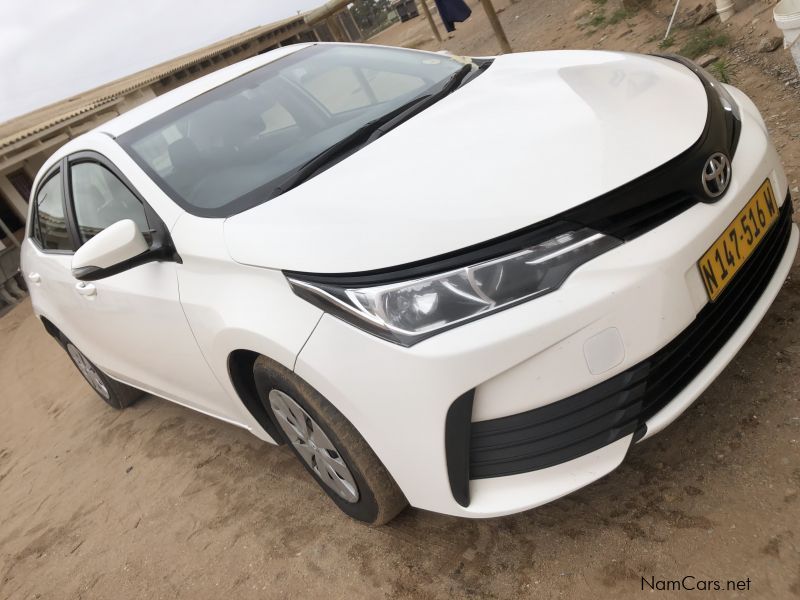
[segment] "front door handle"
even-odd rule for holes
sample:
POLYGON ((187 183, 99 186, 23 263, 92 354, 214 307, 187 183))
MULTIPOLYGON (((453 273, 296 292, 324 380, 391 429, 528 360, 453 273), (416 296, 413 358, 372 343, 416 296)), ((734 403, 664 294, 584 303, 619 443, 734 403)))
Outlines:
POLYGON ((28 280, 35 284, 40 284, 41 282, 41 278, 40 274, 35 272, 32 272, 28 274, 28 280))
POLYGON ((90 283, 80 282, 75 285, 78 294, 89 297, 90 296, 95 296, 97 292, 96 286, 90 283))

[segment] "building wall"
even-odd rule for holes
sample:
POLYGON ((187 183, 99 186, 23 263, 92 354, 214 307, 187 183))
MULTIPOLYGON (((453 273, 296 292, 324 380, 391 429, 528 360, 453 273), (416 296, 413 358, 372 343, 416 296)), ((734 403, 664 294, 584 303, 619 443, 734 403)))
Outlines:
POLYGON ((3 174, 0 178, 0 192, 5 200, 10 203, 10 207, 24 223, 27 213, 27 198, 23 198, 13 185, 8 178, 7 174, 3 174))

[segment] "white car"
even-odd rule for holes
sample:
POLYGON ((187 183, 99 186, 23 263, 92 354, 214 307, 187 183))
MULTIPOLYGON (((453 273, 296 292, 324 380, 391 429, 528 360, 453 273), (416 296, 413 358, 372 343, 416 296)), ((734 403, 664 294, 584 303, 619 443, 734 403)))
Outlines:
POLYGON ((534 52, 479 59, 365 45, 309 44, 281 48, 213 73, 136 108, 65 145, 44 165, 35 182, 23 261, 35 312, 94 388, 110 405, 122 408, 146 391, 247 429, 266 442, 288 443, 320 486, 346 514, 371 524, 385 523, 409 503, 417 508, 466 517, 491 517, 530 509, 584 486, 617 468, 631 446, 673 422, 723 370, 762 319, 790 270, 799 242, 786 177, 758 110, 748 98, 682 58, 585 51, 534 52))

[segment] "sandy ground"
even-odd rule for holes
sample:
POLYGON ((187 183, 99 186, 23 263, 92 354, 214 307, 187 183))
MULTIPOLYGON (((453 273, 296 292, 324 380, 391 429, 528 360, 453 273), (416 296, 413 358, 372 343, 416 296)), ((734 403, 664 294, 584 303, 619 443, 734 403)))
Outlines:
MULTIPOLYGON (((0 320, 0 598, 557 598, 633 597, 641 595, 641 577, 750 580, 750 590, 737 593, 740 598, 800 598, 800 390, 796 381, 800 359, 800 273, 797 268, 754 336, 717 382, 669 430, 633 448, 626 462, 607 478, 568 497, 525 514, 485 521, 469 521, 408 509, 388 526, 372 530, 343 517, 315 486, 287 450, 262 444, 248 433, 150 396, 124 412, 114 412, 93 395, 59 347, 51 341, 24 302, 0 320)), ((735 64, 734 82, 753 96, 767 117, 795 187, 800 173, 800 103, 785 54, 756 55, 747 33, 769 31, 768 3, 758 2, 733 23, 735 46, 722 52, 735 64)), ((574 25, 593 3, 524 0, 500 14, 516 50, 569 46, 656 50, 650 38, 667 24, 663 2, 656 3, 659 13, 642 12, 629 21, 591 33, 574 25)), ((478 11, 445 45, 454 51, 488 55, 496 50, 482 14, 478 11)), ((378 41, 433 47, 421 18, 383 33, 378 41)))

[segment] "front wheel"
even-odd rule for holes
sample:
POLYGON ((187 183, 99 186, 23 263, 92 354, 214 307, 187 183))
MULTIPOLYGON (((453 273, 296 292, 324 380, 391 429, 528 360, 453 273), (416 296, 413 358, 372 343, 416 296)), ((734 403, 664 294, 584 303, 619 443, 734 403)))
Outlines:
POLYGON ((260 399, 272 420, 279 428, 285 441, 324 491, 342 511, 353 518, 371 525, 382 525, 394 518, 407 504, 405 497, 384 466, 352 424, 329 402, 311 386, 284 367, 264 357, 260 357, 253 367, 260 399))

